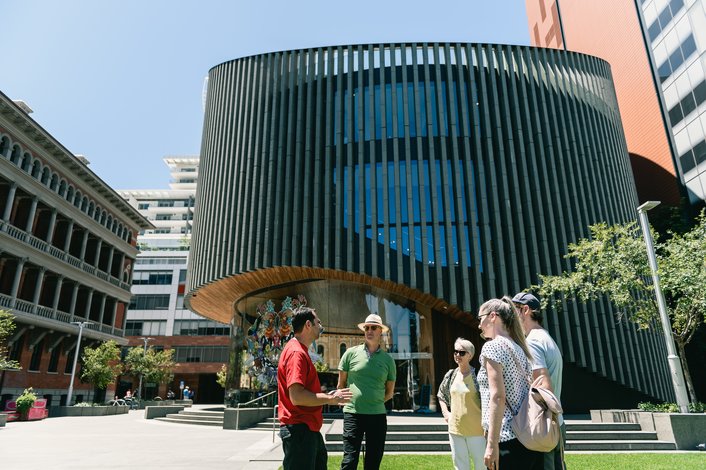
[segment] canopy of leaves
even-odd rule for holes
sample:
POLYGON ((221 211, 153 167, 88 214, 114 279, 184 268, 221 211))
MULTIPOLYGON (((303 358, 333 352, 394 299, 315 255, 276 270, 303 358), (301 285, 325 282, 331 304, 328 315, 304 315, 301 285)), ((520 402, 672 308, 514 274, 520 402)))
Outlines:
MULTIPOLYGON (((565 299, 576 299, 582 302, 595 300, 606 295, 619 309, 642 327, 649 327, 658 314, 644 239, 637 223, 610 226, 600 223, 590 227, 590 239, 582 239, 570 245, 566 257, 575 261, 575 270, 556 276, 540 276, 540 285, 533 287, 539 292, 545 306, 560 306, 559 302, 565 299)), ((669 311, 675 336, 687 344, 706 315, 706 216, 702 213, 697 219, 697 224, 689 231, 683 234, 670 233, 667 241, 655 244, 661 286, 669 311)))
POLYGON ((116 380, 116 377, 122 373, 123 368, 120 362, 120 347, 113 341, 108 341, 95 348, 88 347, 84 349, 84 353, 82 357, 83 364, 81 377, 84 381, 92 384, 99 389, 104 389, 116 380))
POLYGON ((7 347, 6 342, 15 328, 14 318, 8 311, 0 310, 0 370, 11 369, 19 369, 20 367, 18 362, 9 360, 8 356, 9 352, 7 347))
POLYGON ((175 366, 173 359, 174 349, 158 351, 150 347, 146 351, 141 347, 134 347, 129 349, 128 353, 125 359, 126 373, 130 375, 137 376, 142 375, 145 382, 160 383, 165 383, 171 381, 173 377, 173 370, 175 366))

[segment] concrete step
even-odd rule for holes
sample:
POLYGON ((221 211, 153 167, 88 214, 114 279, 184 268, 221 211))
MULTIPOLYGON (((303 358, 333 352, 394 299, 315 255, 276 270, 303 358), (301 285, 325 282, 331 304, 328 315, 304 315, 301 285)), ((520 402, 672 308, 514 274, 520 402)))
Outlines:
POLYGON ((657 441, 657 432, 641 431, 567 431, 567 441, 598 441, 621 440, 629 441, 648 440, 657 441))
MULTIPOLYGON (((414 442, 392 441, 387 440, 385 444, 385 452, 398 452, 402 453, 411 452, 450 452, 450 446, 447 438, 447 442, 414 442)), ((326 445, 327 451, 332 452, 343 452, 343 443, 335 442, 327 442, 326 445)))
POLYGON ((575 423, 577 422, 566 423, 566 427, 567 433, 573 431, 641 431, 641 425, 634 423, 595 423, 588 421, 584 423, 575 423))
POLYGON ((637 451, 676 450, 676 445, 670 442, 653 440, 652 441, 638 440, 606 440, 584 441, 577 441, 567 440, 566 447, 566 451, 637 451))
POLYGON ((223 416, 213 416, 193 415, 189 415, 178 413, 180 414, 169 414, 165 417, 172 419, 187 420, 197 422, 218 422, 223 423, 223 416))
POLYGON ((167 417, 155 418, 156 420, 173 423, 182 424, 186 424, 208 426, 212 426, 223 427, 223 421, 212 421, 196 420, 184 418, 180 418, 176 415, 173 417, 167 417))
POLYGON ((224 412, 210 412, 196 411, 194 412, 185 410, 178 413, 181 416, 199 418, 214 418, 223 419, 224 416, 224 412))
MULTIPOLYGON (((389 432, 388 430, 386 437, 386 442, 418 442, 423 441, 427 442, 431 441, 436 442, 444 442, 448 443, 449 439, 448 432, 389 432)), ((326 434, 325 438, 326 442, 341 442, 343 438, 342 434, 336 433, 326 434)))

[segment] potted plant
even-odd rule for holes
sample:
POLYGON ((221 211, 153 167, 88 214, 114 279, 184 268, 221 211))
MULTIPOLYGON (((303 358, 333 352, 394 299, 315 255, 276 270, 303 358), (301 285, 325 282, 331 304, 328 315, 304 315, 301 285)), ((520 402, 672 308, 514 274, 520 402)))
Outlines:
POLYGON ((20 421, 27 421, 29 412, 37 398, 34 392, 32 387, 29 388, 25 389, 23 393, 16 400, 16 409, 20 417, 20 421))

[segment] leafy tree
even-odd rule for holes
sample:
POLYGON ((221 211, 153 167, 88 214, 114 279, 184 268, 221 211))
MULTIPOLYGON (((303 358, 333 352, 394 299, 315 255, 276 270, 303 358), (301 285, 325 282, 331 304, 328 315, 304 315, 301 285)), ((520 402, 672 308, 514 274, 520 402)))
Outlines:
POLYGON ((123 367, 120 361, 120 347, 113 341, 108 341, 95 348, 88 347, 84 349, 84 353, 82 357, 83 362, 81 378, 85 381, 92 384, 96 389, 104 389, 110 384, 115 382, 116 378, 122 373, 123 367))
POLYGON ((8 356, 9 352, 6 346, 6 342, 11 333, 13 332, 16 326, 14 322, 14 318, 8 311, 0 310, 0 370, 11 369, 19 369, 20 367, 18 362, 10 360, 8 356))
POLYGON ((128 353, 125 359, 125 370, 127 374, 137 377, 143 375, 143 381, 161 384, 171 381, 173 377, 173 370, 175 366, 173 359, 174 349, 158 351, 151 347, 146 350, 141 347, 134 347, 129 349, 128 353))
POLYGON ((216 374, 217 383, 223 388, 225 389, 226 385, 227 375, 227 368, 225 364, 223 364, 221 368, 216 374))
MULTIPOLYGON (((590 227, 590 239, 582 239, 570 245, 566 257, 575 260, 575 270, 556 276, 540 276, 540 284, 532 287, 541 295, 545 307, 555 306, 560 310, 563 299, 575 299, 585 303, 605 296, 619 308, 619 315, 625 315, 642 328, 649 328, 654 324, 659 324, 659 313, 653 288, 644 239, 637 223, 609 226, 601 222, 590 227)), ((688 390, 692 403, 696 403, 696 396, 689 368, 686 362, 685 348, 706 318, 706 215, 702 211, 692 229, 680 234, 671 231, 664 242, 654 239, 661 285, 671 322, 672 332, 679 354, 688 390)))

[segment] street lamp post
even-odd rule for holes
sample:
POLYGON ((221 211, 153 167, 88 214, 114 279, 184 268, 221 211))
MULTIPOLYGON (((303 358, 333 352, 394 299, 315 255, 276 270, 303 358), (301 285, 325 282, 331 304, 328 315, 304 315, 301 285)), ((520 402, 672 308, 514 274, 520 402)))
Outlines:
MULTIPOLYGON (((147 345, 148 341, 150 341, 154 339, 155 338, 147 337, 141 337, 137 339, 139 339, 144 341, 144 346, 143 359, 146 355, 147 349, 147 345)), ((139 379, 138 392, 137 396, 139 400, 141 400, 142 384, 143 379, 143 375, 141 372, 139 379)))
POLYGON ((79 354, 82 335, 83 328, 88 325, 93 323, 91 322, 86 321, 82 322, 71 322, 79 327, 79 333, 77 339, 76 350, 75 348, 69 387, 66 404, 66 406, 71 406, 71 401, 72 397, 75 374, 77 363, 77 359, 79 354))
POLYGON ((647 215, 647 211, 659 205, 661 201, 648 201, 637 208, 646 246, 649 263, 652 272, 654 289, 668 353, 668 362, 677 403, 682 413, 688 413, 688 405, 689 401, 686 389, 683 372, 679 358, 676 353, 676 349, 672 333, 671 325, 667 310, 666 303, 660 285, 656 258, 647 215))

